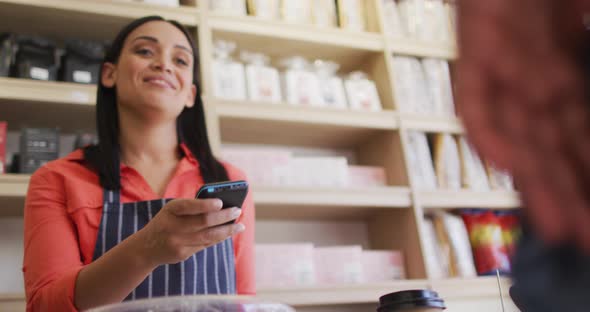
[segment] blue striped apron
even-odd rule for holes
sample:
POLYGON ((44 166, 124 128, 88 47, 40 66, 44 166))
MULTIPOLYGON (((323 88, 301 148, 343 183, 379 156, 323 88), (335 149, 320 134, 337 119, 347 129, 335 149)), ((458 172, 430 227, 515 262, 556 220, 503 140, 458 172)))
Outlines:
MULTIPOLYGON (((235 264, 232 239, 230 238, 220 243, 207 248, 193 255, 183 262, 158 266, 125 300, 129 300, 178 295, 215 294, 236 294, 235 264)), ((93 261, 128 237, 144 227, 161 209, 170 199, 162 199, 121 204, 119 191, 111 191, 105 189, 103 199, 103 211, 93 258, 93 261)))

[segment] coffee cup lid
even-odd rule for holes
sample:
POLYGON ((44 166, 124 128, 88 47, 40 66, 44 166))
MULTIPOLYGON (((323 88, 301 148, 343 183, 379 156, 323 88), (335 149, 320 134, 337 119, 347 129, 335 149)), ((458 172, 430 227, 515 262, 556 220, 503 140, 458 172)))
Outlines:
POLYGON ((383 312, 400 310, 420 307, 423 308, 435 308, 446 309, 444 302, 439 296, 437 292, 429 290, 409 290, 405 291, 395 292, 383 296, 379 298, 380 306, 377 312, 383 312))

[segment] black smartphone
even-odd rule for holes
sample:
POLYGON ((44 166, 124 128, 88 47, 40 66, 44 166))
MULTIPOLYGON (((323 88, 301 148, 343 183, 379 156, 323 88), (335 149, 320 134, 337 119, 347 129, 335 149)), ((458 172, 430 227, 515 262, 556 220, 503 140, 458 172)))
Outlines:
MULTIPOLYGON (((219 198, 223 203, 222 209, 234 207, 241 208, 248 192, 248 183, 245 181, 227 181, 225 182, 212 183, 203 185, 196 194, 197 199, 219 198)), ((232 221, 227 223, 230 224, 234 222, 232 221)))

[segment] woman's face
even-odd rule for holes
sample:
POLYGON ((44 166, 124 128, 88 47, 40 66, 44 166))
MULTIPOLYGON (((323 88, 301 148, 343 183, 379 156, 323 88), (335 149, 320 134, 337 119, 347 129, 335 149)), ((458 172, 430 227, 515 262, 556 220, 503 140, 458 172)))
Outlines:
POLYGON ((103 67, 102 83, 107 87, 116 87, 119 110, 132 112, 136 116, 153 120, 175 120, 185 107, 191 107, 194 103, 196 88, 193 84, 193 53, 190 43, 182 32, 172 24, 162 21, 153 21, 144 24, 132 31, 126 39, 117 64, 105 63, 103 67))

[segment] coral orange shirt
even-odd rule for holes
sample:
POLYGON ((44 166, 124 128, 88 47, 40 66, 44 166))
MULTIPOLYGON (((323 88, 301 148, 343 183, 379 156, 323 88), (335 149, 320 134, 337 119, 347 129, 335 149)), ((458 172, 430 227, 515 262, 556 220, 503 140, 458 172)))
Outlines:
MULTIPOLYGON (((77 276, 81 269, 92 261, 98 230, 102 215, 103 191, 97 174, 83 165, 83 150, 76 150, 66 157, 48 163, 35 172, 31 178, 25 204, 24 262, 23 266, 27 303, 27 311, 76 311, 74 303, 74 292, 77 276)), ((238 221, 246 225, 245 231, 233 237, 236 268, 237 290, 239 294, 255 294, 254 249, 254 230, 255 214, 252 198, 249 193, 242 208, 243 211, 238 221)), ((181 160, 165 191, 164 198, 193 198, 203 182, 197 161, 185 145, 180 145, 185 155, 181 160)), ((140 174, 132 168, 121 164, 121 203, 159 199, 140 174)), ((230 180, 244 180, 245 176, 240 170, 224 162, 230 180)))

